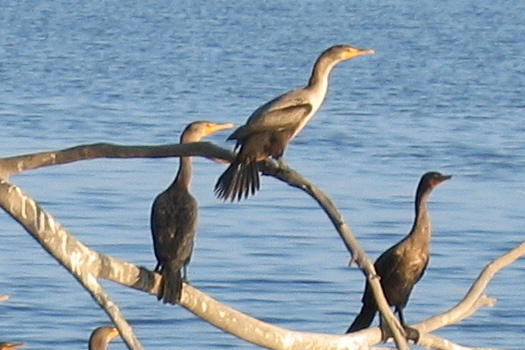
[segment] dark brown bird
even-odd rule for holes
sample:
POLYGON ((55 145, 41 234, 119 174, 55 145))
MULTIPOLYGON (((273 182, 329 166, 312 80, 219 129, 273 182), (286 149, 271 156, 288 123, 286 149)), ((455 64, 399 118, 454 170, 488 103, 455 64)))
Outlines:
POLYGON ((316 113, 324 102, 328 90, 330 73, 339 62, 351 59, 358 56, 372 54, 374 50, 360 49, 346 45, 336 45, 323 52, 316 61, 308 83, 304 88, 299 89, 288 92, 264 104, 255 110, 244 125, 235 130, 228 138, 228 140, 237 140, 236 149, 240 148, 236 158, 219 178, 215 186, 215 194, 222 199, 241 200, 256 192, 260 187, 260 181, 257 163, 271 157, 277 160, 281 158, 288 144, 305 126, 316 113))
POLYGON ((116 327, 110 326, 102 326, 95 329, 91 334, 89 341, 89 350, 103 350, 107 349, 109 342, 118 336, 119 336, 119 332, 116 327))
MULTIPOLYGON (((402 325, 405 326, 403 315, 403 310, 407 304, 411 292, 414 286, 421 278, 427 266, 429 259, 429 249, 432 231, 430 218, 427 208, 427 201, 432 190, 442 182, 451 178, 451 175, 443 175, 437 172, 428 172, 422 176, 416 192, 415 205, 415 218, 412 229, 406 237, 383 253, 376 261, 374 265, 387 301, 390 306, 394 306, 402 325)), ((372 290, 367 281, 362 301, 363 307, 346 333, 357 331, 369 327, 373 320, 378 310, 372 290)))
MULTIPOLYGON (((154 245, 154 250, 158 263, 155 270, 163 275, 162 291, 157 298, 165 303, 177 304, 180 300, 183 277, 186 280, 186 266, 190 263, 198 221, 198 203, 189 191, 192 174, 192 162, 191 157, 181 157, 178 173, 171 185, 154 200, 151 213, 151 228, 154 245), (183 268, 184 275, 180 274, 183 268)), ((205 121, 200 121, 189 124, 181 135, 180 143, 198 142, 204 137, 220 130, 232 128, 234 124, 218 124, 205 121)))
POLYGON ((26 343, 20 343, 4 342, 0 342, 0 350, 13 350, 26 345, 26 343))

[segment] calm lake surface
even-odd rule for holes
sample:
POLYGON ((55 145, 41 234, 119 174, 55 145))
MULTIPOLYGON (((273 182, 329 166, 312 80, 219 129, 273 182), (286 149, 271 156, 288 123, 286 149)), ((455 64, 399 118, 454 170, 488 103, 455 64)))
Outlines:
MULTIPOLYGON (((285 155, 287 163, 331 195, 363 246, 373 259, 408 232, 413 218, 413 195, 420 175, 432 169, 455 175, 432 194, 430 208, 434 226, 431 261, 425 276, 416 287, 405 313, 408 322, 418 322, 454 306, 462 297, 485 264, 523 241, 525 165, 525 2, 517 0, 392 1, 217 1, 202 3, 186 1, 9 1, 3 1, 0 16, 0 156, 4 157, 103 141, 130 145, 175 143, 186 123, 202 119, 241 125, 256 107, 283 92, 305 84, 317 55, 331 45, 342 43, 375 49, 377 54, 342 63, 334 70, 330 92, 324 107, 289 147, 285 155)), ((349 255, 327 218, 310 197, 272 178, 263 178, 262 191, 243 203, 222 203, 214 198, 211 187, 225 166, 197 158, 192 191, 201 204, 200 230, 189 275, 192 284, 224 303, 258 318, 292 330, 343 333, 359 310, 364 276, 354 267, 347 267, 349 255)), ((151 200, 171 182, 178 165, 177 159, 94 160, 27 172, 10 178, 36 199, 82 242, 99 251, 152 269, 155 264, 149 228, 151 200)), ((0 293, 12 296, 0 305, 0 340, 25 341, 28 349, 84 349, 91 329, 109 320, 87 293, 8 216, 0 213, 0 293)), ((146 349, 243 349, 256 348, 205 323, 182 308, 162 306, 154 297, 105 282, 108 291, 132 324, 146 349)), ((462 323, 435 332, 462 345, 523 349, 525 263, 520 260, 497 275, 486 292, 499 300, 493 308, 484 308, 462 323)), ((210 140, 224 146, 228 131, 213 135, 210 140)), ((109 348, 125 349, 123 342, 117 339, 109 348)))

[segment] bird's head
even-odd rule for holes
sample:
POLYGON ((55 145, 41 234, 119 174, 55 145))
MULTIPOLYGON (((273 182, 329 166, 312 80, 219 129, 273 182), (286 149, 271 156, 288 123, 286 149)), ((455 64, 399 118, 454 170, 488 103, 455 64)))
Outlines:
POLYGON ((181 143, 198 142, 205 137, 214 133, 221 130, 229 129, 233 128, 234 125, 230 123, 220 124, 207 121, 197 121, 193 122, 187 126, 181 136, 181 143))
POLYGON ((433 172, 428 172, 422 176, 422 182, 428 183, 430 187, 434 188, 443 182, 452 178, 452 175, 444 175, 438 172, 432 171, 433 172))
POLYGON ((118 336, 119 336, 119 332, 117 328, 113 326, 102 326, 95 329, 92 333, 89 340, 89 349, 92 350, 106 349, 109 342, 118 336))
POLYGON ((374 54, 376 52, 371 49, 361 49, 348 45, 335 45, 330 48, 323 53, 322 56, 330 56, 338 59, 339 60, 348 60, 353 58, 359 56, 374 54))
POLYGON ((425 193, 428 194, 436 187, 443 182, 453 177, 450 175, 444 175, 440 173, 435 171, 431 171, 426 173, 422 176, 420 181, 416 192, 419 196, 423 196, 425 193))

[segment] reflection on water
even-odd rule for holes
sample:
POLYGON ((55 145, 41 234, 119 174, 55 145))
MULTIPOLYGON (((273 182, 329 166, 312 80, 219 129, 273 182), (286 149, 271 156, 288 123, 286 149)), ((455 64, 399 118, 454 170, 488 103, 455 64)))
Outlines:
MULTIPOLYGON (((117 2, 43 2, 37 4, 9 1, 0 15, 0 119, 1 157, 100 141, 128 144, 159 144, 176 142, 185 124, 201 119, 242 124, 255 107, 278 94, 306 83, 313 61, 322 50, 338 42, 376 49, 376 54, 343 63, 333 71, 331 91, 324 107, 290 146, 285 156, 288 163, 331 195, 363 245, 373 258, 409 231, 413 216, 413 191, 421 174, 432 169, 456 175, 431 196, 430 207, 435 230, 430 266, 414 292, 405 313, 408 321, 415 322, 453 306, 463 295, 484 264, 522 241, 524 164, 525 159, 522 122, 524 81, 524 5, 516 0, 495 4, 488 2, 409 3, 389 1, 365 5, 342 2, 246 2, 167 5, 145 1, 124 6, 117 2)), ((225 166, 197 158, 193 191, 201 205, 201 227, 189 276, 192 284, 225 303, 266 321, 297 330, 336 333, 344 332, 359 308, 364 277, 356 268, 347 268, 348 255, 324 214, 302 193, 265 176, 260 194, 242 203, 221 203, 213 197, 212 186, 225 166)), ((30 171, 10 179, 38 200, 83 242, 102 252, 152 268, 155 264, 148 225, 151 200, 173 179, 177 160, 98 160, 30 171)), ((91 329, 108 320, 85 292, 6 215, 0 231, 0 294, 10 294, 12 299, 1 304, 0 338, 27 342, 33 348, 83 348, 91 329)), ((106 287, 134 326, 145 348, 255 348, 204 323, 181 308, 166 307, 149 296, 105 282, 106 287)), ((496 276, 487 293, 499 299, 496 307, 481 309, 474 317, 437 333, 467 346, 487 346, 519 349, 519 336, 525 329, 521 291, 523 263, 519 261, 496 276)), ((211 140, 224 146, 225 133, 213 135, 211 140)), ((119 339, 110 348, 125 348, 119 339)))

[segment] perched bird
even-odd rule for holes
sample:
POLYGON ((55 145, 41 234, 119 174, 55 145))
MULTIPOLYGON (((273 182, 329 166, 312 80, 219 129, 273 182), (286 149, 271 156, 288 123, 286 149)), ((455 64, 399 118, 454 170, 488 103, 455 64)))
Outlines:
POLYGON ((360 49, 346 45, 337 45, 328 49, 321 54, 315 63, 308 84, 303 88, 291 91, 279 96, 257 108, 248 119, 245 125, 238 128, 229 136, 227 140, 236 140, 236 149, 240 149, 235 159, 219 178, 215 186, 215 192, 218 197, 224 200, 241 200, 256 192, 260 187, 260 181, 257 163, 271 157, 279 161, 288 144, 305 126, 316 113, 324 102, 328 90, 330 73, 339 62, 351 59, 358 56, 371 54, 375 51, 368 49, 360 49))
POLYGON ((18 343, 4 342, 0 342, 0 350, 13 350, 26 345, 25 343, 18 343))
MULTIPOLYGON (((374 265, 387 301, 390 306, 394 306, 402 325, 405 326, 403 315, 403 310, 407 303, 411 292, 414 286, 421 278, 427 266, 429 259, 429 247, 432 233, 430 217, 427 208, 427 201, 432 190, 442 182, 451 178, 451 175, 446 175, 436 172, 428 172, 422 176, 416 192, 415 203, 415 219, 411 230, 407 236, 384 252, 376 261, 374 265)), ((369 327, 375 316, 378 309, 373 293, 367 280, 362 301, 363 305, 361 310, 349 328, 346 333, 357 331, 369 327)))
POLYGON ((95 329, 91 334, 89 341, 89 350, 103 350, 107 349, 107 347, 110 341, 119 336, 119 332, 116 327, 110 326, 102 326, 95 329))
MULTIPOLYGON (((190 263, 198 221, 198 203, 189 191, 192 174, 192 162, 191 157, 181 157, 179 169, 175 179, 167 189, 156 197, 152 205, 151 218, 151 228, 154 245, 154 250, 158 263, 155 270, 163 275, 162 291, 157 298, 165 303, 177 304, 180 300, 183 277, 186 280, 186 266, 190 263), (180 274, 182 268, 185 275, 180 274)), ((232 128, 234 124, 218 124, 205 121, 199 121, 189 124, 181 135, 180 142, 185 143, 198 142, 204 137, 220 130, 232 128)))

